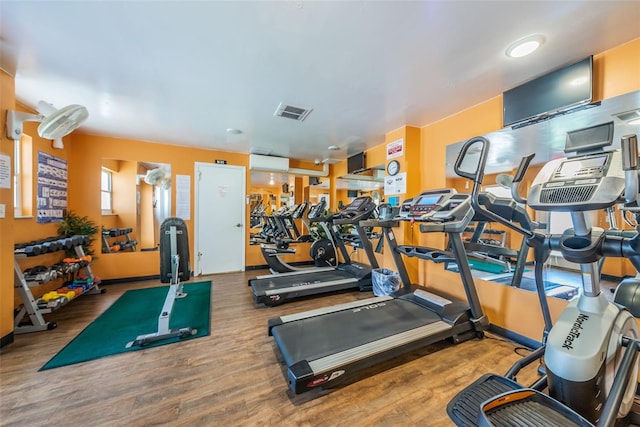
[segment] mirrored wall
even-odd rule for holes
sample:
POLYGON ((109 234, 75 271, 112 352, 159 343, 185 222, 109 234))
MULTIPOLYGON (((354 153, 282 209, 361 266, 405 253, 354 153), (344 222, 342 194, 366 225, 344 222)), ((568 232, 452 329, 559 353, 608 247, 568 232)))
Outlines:
MULTIPOLYGON (((521 196, 526 196, 531 180, 544 164, 553 159, 566 157, 564 150, 567 132, 609 122, 614 122, 613 146, 618 149, 622 135, 640 133, 640 90, 602 101, 600 104, 517 129, 507 128, 484 135, 492 144, 487 160, 486 173, 482 190, 491 192, 501 197, 511 197, 508 175, 514 174, 523 156, 535 153, 531 166, 523 182, 521 196)), ((534 291, 532 256, 519 235, 494 222, 473 221, 465 234, 464 239, 474 276, 505 285, 515 286, 534 291)), ((577 294, 580 281, 577 265, 564 260, 561 254, 553 252, 545 266, 545 284, 548 295, 569 299, 577 294)), ((527 208, 526 212, 531 220, 537 222, 543 232, 560 233, 571 226, 570 214, 563 212, 535 212, 527 208)), ((470 182, 456 176, 453 166, 464 141, 447 146, 447 184, 462 192, 470 192, 470 182)), ((615 224, 615 216, 610 218, 606 212, 596 212, 589 216, 591 224, 605 229, 615 224)))
POLYGON ((171 215, 171 195, 172 177, 170 164, 146 161, 130 161, 115 159, 102 159, 102 253, 120 253, 158 250, 160 225, 164 219, 171 215))

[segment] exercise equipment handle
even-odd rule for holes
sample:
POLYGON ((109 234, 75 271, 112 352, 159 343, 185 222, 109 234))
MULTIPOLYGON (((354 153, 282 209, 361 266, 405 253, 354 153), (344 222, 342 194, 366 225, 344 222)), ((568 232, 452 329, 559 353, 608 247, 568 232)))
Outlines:
POLYGON ((633 134, 622 136, 621 143, 622 165, 625 172, 625 201, 627 204, 635 202, 638 197, 638 189, 639 185, 638 180, 638 153, 637 136, 633 134))
POLYGON ((535 153, 530 154, 522 158, 518 168, 514 177, 511 184, 511 193, 513 198, 516 202, 521 203, 526 205, 527 200, 519 195, 519 186, 525 175, 533 158, 535 157, 535 153))

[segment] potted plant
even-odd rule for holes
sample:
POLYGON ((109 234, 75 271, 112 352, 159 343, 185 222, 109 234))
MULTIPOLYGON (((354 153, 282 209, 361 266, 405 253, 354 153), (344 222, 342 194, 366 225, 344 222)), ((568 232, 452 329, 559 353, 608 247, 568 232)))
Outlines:
MULTIPOLYGON (((83 235, 87 236, 88 241, 87 245, 83 245, 84 254, 93 256, 94 252, 91 248, 91 245, 94 239, 95 234, 98 232, 98 228, 95 223, 86 216, 81 217, 73 211, 67 211, 59 225, 58 232, 61 235, 69 237, 76 235, 83 235)), ((74 249, 67 250, 67 255, 72 256, 76 256, 74 249)))

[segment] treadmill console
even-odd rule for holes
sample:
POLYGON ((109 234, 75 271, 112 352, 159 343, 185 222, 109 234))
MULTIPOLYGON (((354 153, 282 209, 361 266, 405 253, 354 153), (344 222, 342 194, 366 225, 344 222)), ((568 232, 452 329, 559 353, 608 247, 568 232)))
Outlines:
POLYGON ((413 197, 402 202, 398 215, 399 218, 405 218, 409 217, 411 209, 411 207, 413 203, 413 197))
POLYGON ((360 216, 364 214, 372 212, 375 207, 371 197, 367 196, 362 196, 354 199, 350 204, 346 206, 340 211, 333 216, 334 219, 352 219, 360 216))
POLYGON ((431 212, 438 210, 445 206, 445 205, 451 196, 457 192, 453 189, 445 189, 443 190, 439 190, 427 191, 422 193, 414 199, 409 209, 409 213, 408 217, 416 219, 428 217, 431 212))
POLYGON ((471 205, 470 194, 465 194, 457 193, 455 189, 442 189, 423 192, 415 198, 410 210, 410 214, 405 220, 420 223, 420 228, 421 232, 462 232, 474 216, 474 211, 471 205))
POLYGON ((326 202, 323 198, 321 201, 314 205, 309 209, 308 215, 308 219, 310 220, 314 220, 322 216, 322 214, 324 211, 326 207, 326 202))

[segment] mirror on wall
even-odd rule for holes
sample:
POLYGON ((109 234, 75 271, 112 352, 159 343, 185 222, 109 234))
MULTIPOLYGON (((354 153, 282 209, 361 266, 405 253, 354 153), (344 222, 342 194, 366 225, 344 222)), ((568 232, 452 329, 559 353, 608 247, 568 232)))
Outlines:
MULTIPOLYGON (((567 132, 607 122, 614 121, 613 147, 619 149, 621 136, 632 133, 640 134, 640 90, 604 100, 600 104, 586 109, 555 117, 545 121, 515 129, 506 128, 484 135, 492 143, 487 160, 483 190, 493 192, 501 197, 512 197, 505 175, 513 174, 523 156, 536 153, 526 178, 532 179, 537 171, 550 160, 566 156, 564 149, 567 132)), ((480 223, 476 221, 471 224, 464 236, 474 276, 505 285, 517 286, 534 291, 532 256, 523 244, 520 235, 494 223, 480 223)), ((576 295, 580 282, 577 264, 566 262, 560 253, 553 253, 545 267, 545 284, 548 295, 568 300, 576 295)), ((536 212, 526 208, 532 220, 540 224, 543 232, 560 233, 572 225, 569 214, 560 212, 536 212)), ((447 146, 446 153, 446 170, 448 185, 462 192, 470 192, 471 185, 466 179, 458 177, 452 169, 464 140, 447 146)), ((591 219, 593 225, 606 228, 609 224, 601 219, 607 214, 595 213, 591 219)), ((526 197, 526 188, 519 194, 526 197)))
POLYGON ((145 161, 130 161, 115 159, 102 159, 102 253, 121 253, 154 250, 158 250, 160 223, 171 214, 171 189, 172 181, 171 164, 145 161))

